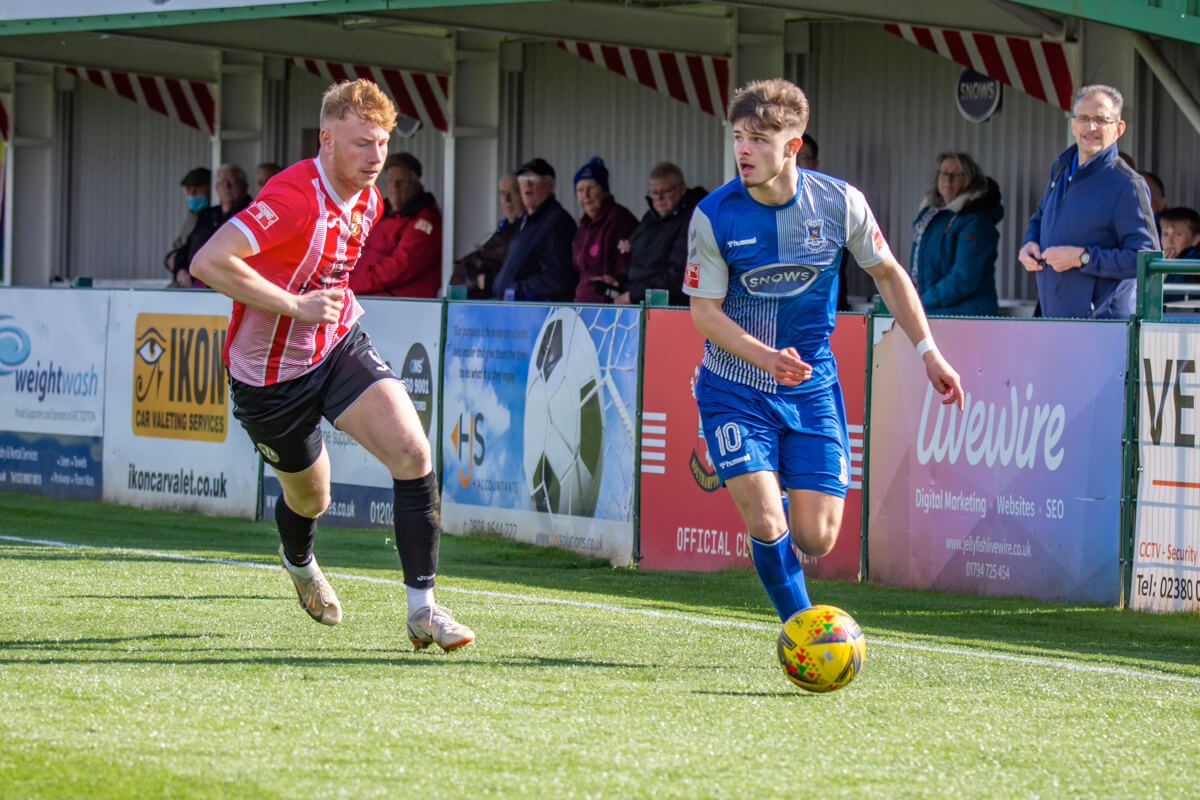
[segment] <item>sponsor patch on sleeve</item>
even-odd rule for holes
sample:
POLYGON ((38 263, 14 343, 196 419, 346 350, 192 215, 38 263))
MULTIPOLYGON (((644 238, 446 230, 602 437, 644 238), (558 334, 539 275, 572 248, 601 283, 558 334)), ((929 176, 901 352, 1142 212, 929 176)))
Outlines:
POLYGON ((684 285, 694 289, 699 288, 699 266, 692 262, 688 262, 686 266, 684 281, 684 285))
POLYGON ((249 207, 249 213, 251 217, 259 226, 262 230, 266 230, 278 220, 278 216, 264 201, 258 201, 249 207))
POLYGON ((872 236, 872 241, 876 251, 882 254, 885 254, 889 252, 888 246, 879 228, 876 226, 873 231, 872 236))
POLYGON ((433 231, 432 223, 426 219, 419 219, 414 225, 415 229, 427 235, 432 235, 433 231))

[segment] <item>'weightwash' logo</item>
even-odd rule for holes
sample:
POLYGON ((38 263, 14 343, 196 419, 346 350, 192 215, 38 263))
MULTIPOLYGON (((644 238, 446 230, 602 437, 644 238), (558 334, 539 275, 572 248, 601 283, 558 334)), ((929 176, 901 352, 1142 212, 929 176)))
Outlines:
POLYGON ((808 289, 820 274, 818 269, 810 266, 794 264, 775 264, 754 268, 742 274, 739 279, 748 293, 755 296, 774 297, 789 297, 799 295, 808 289))
POLYGON ((227 426, 226 375, 222 357, 228 319, 224 316, 139 313, 136 320, 133 348, 133 387, 132 420, 133 434, 140 436, 220 442, 225 441, 227 426))

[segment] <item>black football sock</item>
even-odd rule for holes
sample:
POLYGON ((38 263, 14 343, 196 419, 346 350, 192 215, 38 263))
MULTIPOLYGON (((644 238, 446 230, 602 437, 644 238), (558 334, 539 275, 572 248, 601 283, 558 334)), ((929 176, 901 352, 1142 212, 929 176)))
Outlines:
POLYGON ((282 495, 275 502, 275 518, 287 560, 294 566, 304 566, 310 562, 317 528, 317 519, 300 516, 288 507, 282 495))
POLYGON ((397 550, 401 561, 405 585, 417 589, 428 589, 433 587, 437 568, 440 527, 439 498, 435 476, 432 471, 422 478, 404 480, 394 479, 394 525, 397 550))

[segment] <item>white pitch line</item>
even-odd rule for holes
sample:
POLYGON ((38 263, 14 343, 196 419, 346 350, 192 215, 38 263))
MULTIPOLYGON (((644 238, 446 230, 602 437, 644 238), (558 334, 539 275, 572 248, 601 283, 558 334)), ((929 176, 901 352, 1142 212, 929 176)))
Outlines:
MULTIPOLYGON (((1200 678, 1060 661, 1051 659, 948 647, 943 647, 883 639, 873 636, 868 641, 873 646, 892 647, 923 652, 1005 661, 1072 671, 1161 680, 1200 685, 1200 678)), ((515 593, 438 586, 437 591, 442 592, 609 611, 729 628, 775 632, 779 626, 742 621, 717 619, 660 610, 633 608, 606 603, 565 599, 515 593)), ((278 565, 247 561, 131 548, 109 547, 0 535, 0 540, 33 545, 129 554, 179 561, 217 564, 274 570, 280 569, 278 565)), ((401 580, 327 571, 325 575, 339 579, 394 586, 404 586, 401 580)))

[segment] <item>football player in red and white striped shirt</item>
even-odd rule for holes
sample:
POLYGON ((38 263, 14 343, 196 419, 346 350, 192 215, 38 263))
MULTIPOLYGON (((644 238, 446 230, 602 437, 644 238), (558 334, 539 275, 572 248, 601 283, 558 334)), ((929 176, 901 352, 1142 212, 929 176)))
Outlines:
POLYGON ((360 80, 332 85, 322 100, 319 156, 299 162, 274 177, 252 204, 219 229, 192 261, 192 274, 235 301, 224 353, 237 417, 283 486, 274 510, 281 538, 280 557, 297 590, 302 606, 316 621, 332 626, 341 621, 342 607, 312 554, 318 517, 331 503, 330 466, 319 425, 322 415, 387 465, 394 481, 394 523, 408 601, 408 637, 419 650, 435 643, 447 651, 472 642, 475 635, 433 599, 439 536, 439 500, 428 439, 406 389, 375 350, 356 322, 364 311, 349 288, 349 276, 373 224, 382 212, 382 198, 374 185, 383 165, 397 113, 391 101, 372 81, 360 80))

